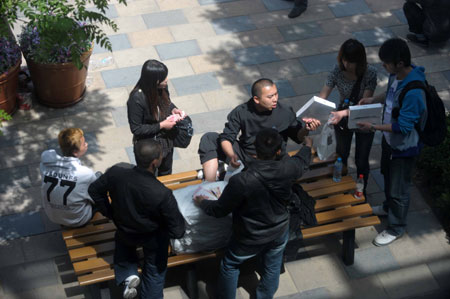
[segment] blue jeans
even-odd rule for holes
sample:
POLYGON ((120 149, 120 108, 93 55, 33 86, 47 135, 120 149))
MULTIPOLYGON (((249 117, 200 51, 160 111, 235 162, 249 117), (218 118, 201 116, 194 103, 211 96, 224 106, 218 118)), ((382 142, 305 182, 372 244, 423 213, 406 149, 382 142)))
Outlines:
POLYGON ((131 236, 116 232, 115 239, 114 266, 116 284, 119 285, 128 277, 132 275, 138 275, 138 257, 136 251, 137 246, 142 246, 144 254, 144 264, 142 276, 141 295, 141 299, 150 299, 163 298, 163 291, 167 267, 168 249, 168 244, 169 240, 168 235, 161 232, 151 236, 142 237, 140 236, 131 236))
POLYGON ((397 236, 403 235, 407 224, 407 214, 410 202, 410 188, 412 173, 415 165, 416 157, 391 158, 391 149, 383 136, 382 145, 381 172, 384 176, 385 194, 386 199, 383 204, 383 208, 388 214, 388 224, 387 231, 391 234, 397 236))
POLYGON ((261 275, 261 279, 256 290, 256 299, 272 298, 278 288, 280 272, 281 268, 284 250, 288 240, 289 233, 288 229, 282 236, 267 244, 250 246, 239 243, 232 238, 222 261, 219 273, 218 286, 218 298, 231 299, 236 297, 236 292, 240 270, 239 267, 245 261, 260 254, 261 267, 262 271, 261 275))

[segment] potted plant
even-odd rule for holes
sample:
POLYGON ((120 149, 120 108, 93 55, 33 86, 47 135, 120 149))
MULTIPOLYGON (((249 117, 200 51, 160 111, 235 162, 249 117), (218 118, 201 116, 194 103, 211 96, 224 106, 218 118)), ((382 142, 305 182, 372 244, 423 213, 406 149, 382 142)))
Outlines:
MULTIPOLYGON (((25 1, 7 0, 12 10, 20 11, 24 14, 26 21, 19 39, 19 43, 27 63, 38 100, 42 103, 49 106, 59 108, 73 105, 82 99, 85 91, 85 83, 89 60, 95 42, 111 51, 111 43, 102 28, 107 25, 117 32, 117 25, 105 15, 109 0, 86 0, 82 1, 60 0, 31 0, 25 1), (93 10, 88 10, 90 5, 93 10)), ((14 14, 7 19, 11 24, 17 17, 14 14)), ((119 3, 126 4, 126 0, 118 0, 119 3)))
MULTIPOLYGON (((21 59, 21 53, 18 45, 13 37, 6 33, 4 36, 0 35, 0 122, 5 119, 4 115, 13 113, 17 107, 16 102, 18 83, 18 77, 20 69, 21 59)), ((2 30, 1 32, 7 32, 2 30)))

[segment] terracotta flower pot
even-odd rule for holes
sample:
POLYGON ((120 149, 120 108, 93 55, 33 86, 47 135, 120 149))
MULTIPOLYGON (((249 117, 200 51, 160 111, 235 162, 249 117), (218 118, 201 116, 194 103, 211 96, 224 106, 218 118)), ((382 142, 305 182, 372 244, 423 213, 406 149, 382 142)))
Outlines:
POLYGON ((19 62, 6 73, 0 75, 0 109, 3 109, 6 113, 10 114, 14 113, 17 108, 17 103, 16 105, 17 99, 18 78, 21 62, 20 58, 19 62))
POLYGON ((27 63, 33 83, 35 92, 39 102, 47 106, 55 108, 61 108, 73 105, 83 99, 85 91, 85 86, 90 56, 92 52, 92 47, 91 50, 82 54, 81 60, 84 66, 80 71, 72 62, 66 63, 44 64, 35 62, 27 58, 27 63))

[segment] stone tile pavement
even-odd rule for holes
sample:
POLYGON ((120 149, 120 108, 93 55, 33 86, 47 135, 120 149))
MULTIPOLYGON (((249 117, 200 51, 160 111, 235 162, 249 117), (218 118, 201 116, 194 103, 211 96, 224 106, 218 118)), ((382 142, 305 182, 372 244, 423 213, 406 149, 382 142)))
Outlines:
MULTIPOLYGON (((204 132, 222 130, 228 111, 249 98, 249 85, 262 76, 275 79, 280 89, 280 100, 297 109, 322 88, 328 71, 332 68, 341 43, 348 38, 357 38, 366 45, 369 62, 375 65, 380 72, 377 93, 385 90, 387 77, 377 56, 378 47, 384 40, 393 36, 404 37, 409 30, 401 9, 404 0, 311 0, 307 11, 300 18, 288 19, 287 14, 293 3, 282 0, 129 0, 127 7, 112 0, 107 14, 120 26, 117 32, 107 31, 113 46, 113 54, 96 45, 92 56, 86 98, 76 106, 60 110, 43 107, 34 101, 31 111, 18 111, 3 129, 4 133, 0 140, 0 298, 115 298, 118 292, 107 284, 82 288, 77 285, 58 226, 51 223, 42 212, 40 202, 40 177, 38 169, 41 151, 57 146, 56 136, 60 129, 69 126, 78 126, 84 129, 90 146, 83 163, 101 172, 116 162, 134 161, 131 148, 132 136, 127 125, 126 104, 128 94, 138 79, 142 63, 148 59, 160 59, 169 66, 169 87, 173 102, 192 116, 196 134, 189 149, 175 149, 174 173, 201 167, 196 152, 199 139, 204 132)), ((287 264, 276 297, 281 298, 448 298, 450 275, 450 246, 445 234, 417 188, 413 185, 408 232, 403 238, 386 247, 374 247, 371 242, 384 225, 356 230, 357 246, 354 265, 348 267, 342 264, 339 254, 341 239, 339 235, 305 241, 296 261, 287 264)), ((422 48, 410 43, 414 63, 426 66, 428 81, 435 86, 450 109, 450 60, 448 44, 439 48, 422 48)), ((370 158, 372 169, 368 199, 372 205, 383 202, 382 176, 379 171, 380 137, 378 133, 370 158)), ((199 265, 200 298, 213 295, 217 264, 211 261, 199 265)), ((185 298, 183 269, 173 269, 169 271, 165 292, 166 298, 185 298)), ((256 276, 252 270, 242 272, 238 298, 248 298, 255 286, 256 276)), ((330 98, 337 101, 335 91, 330 98)), ((354 171, 352 159, 349 166, 354 171)))

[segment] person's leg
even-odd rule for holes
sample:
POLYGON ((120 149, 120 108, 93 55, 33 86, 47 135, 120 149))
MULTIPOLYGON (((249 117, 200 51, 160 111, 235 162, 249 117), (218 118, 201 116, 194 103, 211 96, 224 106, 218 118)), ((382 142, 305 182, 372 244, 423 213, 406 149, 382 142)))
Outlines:
POLYGON ((174 148, 172 148, 170 152, 163 158, 160 166, 158 169, 157 176, 159 176, 168 175, 172 173, 173 158, 173 154, 174 148))
POLYGON ((413 2, 408 1, 403 4, 403 11, 408 22, 409 30, 412 34, 407 34, 407 39, 413 42, 422 44, 427 46, 428 42, 424 34, 423 26, 425 21, 425 15, 421 7, 417 4, 413 2))
POLYGON ((295 18, 299 16, 304 12, 306 11, 308 3, 308 0, 295 0, 294 2, 294 6, 293 8, 288 15, 289 18, 295 18))
POLYGON ((370 171, 369 158, 370 152, 374 137, 374 133, 355 132, 355 162, 357 169, 357 177, 361 174, 364 176, 364 195, 367 185, 370 171))
POLYGON ((284 235, 270 243, 270 245, 262 254, 262 270, 261 277, 260 281, 256 290, 256 299, 271 299, 274 295, 278 288, 279 284, 280 271, 283 259, 283 253, 287 243, 289 235, 289 230, 284 235))
POLYGON ((391 153, 392 153, 391 149, 384 136, 383 135, 382 142, 382 154, 380 166, 380 170, 383 175, 384 182, 384 186, 385 200, 382 205, 384 212, 388 212, 389 208, 390 196, 390 186, 391 182, 390 177, 390 171, 391 153))
POLYGON ((163 298, 163 291, 167 269, 168 251, 169 239, 167 235, 162 234, 154 238, 153 238, 143 245, 144 257, 144 266, 142 276, 141 298, 152 299, 156 299, 163 298))
POLYGON ((243 246, 238 243, 232 239, 229 244, 220 266, 217 287, 217 297, 221 299, 234 299, 236 296, 237 285, 240 272, 239 268, 242 263, 247 260, 255 256, 259 252, 257 247, 255 250, 248 250, 243 246))
POLYGON ((390 198, 388 217, 388 226, 387 231, 394 236, 401 236, 405 231, 407 214, 410 201, 410 196, 409 192, 410 188, 412 173, 415 163, 415 158, 393 158, 391 161, 391 168, 390 175, 391 173, 390 198))
POLYGON ((117 285, 122 284, 129 276, 134 275, 138 275, 138 258, 136 252, 136 246, 129 245, 116 231, 115 238, 114 265, 115 279, 117 285))
POLYGON ((210 181, 212 182, 216 181, 216 177, 218 168, 218 161, 224 159, 224 154, 219 143, 219 134, 215 132, 209 132, 204 134, 201 138, 199 145, 198 153, 200 156, 200 161, 202 165, 203 171, 203 176, 206 181, 210 181))
POLYGON ((342 158, 342 161, 346 168, 347 166, 347 162, 348 158, 351 148, 351 144, 353 135, 353 131, 350 130, 346 128, 341 128, 338 124, 333 127, 335 128, 336 144, 336 152, 338 156, 342 158))

